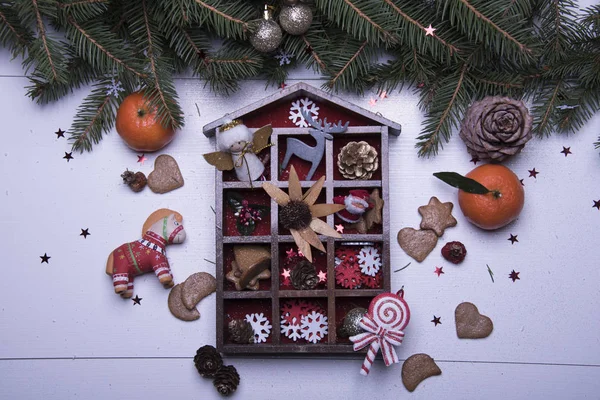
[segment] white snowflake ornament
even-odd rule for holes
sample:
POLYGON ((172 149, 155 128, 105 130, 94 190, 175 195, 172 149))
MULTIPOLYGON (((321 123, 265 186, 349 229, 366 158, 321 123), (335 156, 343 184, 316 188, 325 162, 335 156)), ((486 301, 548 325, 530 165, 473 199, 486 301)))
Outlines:
POLYGON ((320 313, 314 311, 302 317, 301 322, 302 333, 302 338, 311 343, 316 343, 323 339, 328 333, 328 328, 327 317, 320 313))
POLYGON ((106 95, 109 96, 113 96, 118 97, 120 92, 126 91, 125 90, 119 80, 118 82, 115 78, 111 78, 111 83, 106 85, 105 87, 107 90, 106 95))
POLYGON ((284 318, 281 319, 281 333, 286 337, 294 341, 294 342, 301 338, 301 325, 297 324, 296 318, 294 317, 291 324, 284 318))
POLYGON ((372 246, 366 246, 362 248, 357 256, 358 261, 362 274, 370 276, 375 276, 379 271, 382 264, 379 253, 378 249, 372 246))
POLYGON ((251 314, 247 314, 244 319, 251 324, 254 334, 254 343, 261 343, 266 341, 270 334, 272 326, 269 320, 265 317, 263 313, 255 313, 251 314))
POLYGON ((303 98, 296 101, 293 101, 290 110, 290 114, 288 118, 298 127, 309 127, 308 123, 302 114, 302 110, 303 111, 308 114, 314 119, 319 115, 319 108, 313 101, 308 98, 303 98))
POLYGON ((291 59, 295 56, 293 54, 289 53, 282 49, 278 50, 278 54, 273 57, 279 60, 279 64, 280 66, 287 65, 291 63, 291 59))

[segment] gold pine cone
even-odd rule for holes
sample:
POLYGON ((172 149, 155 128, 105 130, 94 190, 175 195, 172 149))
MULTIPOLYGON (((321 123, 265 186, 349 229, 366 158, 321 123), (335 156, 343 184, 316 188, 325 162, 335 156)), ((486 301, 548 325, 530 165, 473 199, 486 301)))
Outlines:
POLYGON ((350 142, 342 148, 338 156, 338 169, 345 179, 357 179, 366 180, 370 179, 379 166, 378 154, 375 148, 364 141, 358 142, 350 142))

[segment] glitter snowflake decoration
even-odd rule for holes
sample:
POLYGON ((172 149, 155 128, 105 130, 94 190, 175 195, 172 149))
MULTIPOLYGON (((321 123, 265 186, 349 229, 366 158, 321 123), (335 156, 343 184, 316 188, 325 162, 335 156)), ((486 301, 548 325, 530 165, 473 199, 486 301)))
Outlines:
POLYGON ((323 339, 327 335, 328 331, 327 317, 320 313, 313 311, 312 312, 303 317, 301 321, 302 334, 302 338, 311 343, 316 343, 323 339))
POLYGON ((382 265, 379 252, 377 248, 370 246, 364 246, 360 251, 357 257, 360 268, 362 273, 369 276, 375 276, 379 270, 382 265))
POLYGON ((245 317, 246 321, 250 323, 252 327, 254 334, 254 343, 261 343, 266 341, 270 334, 272 326, 269 320, 265 317, 263 313, 254 313, 252 314, 247 314, 245 317))
POLYGON ((314 119, 319 115, 319 108, 313 101, 308 98, 303 98, 296 101, 293 101, 290 110, 288 118, 298 127, 309 127, 308 123, 302 114, 302 110, 303 111, 308 114, 314 119))
POLYGON ((105 87, 107 90, 106 95, 109 96, 113 96, 118 97, 120 92, 126 91, 125 90, 119 80, 118 82, 115 78, 111 78, 111 83, 106 85, 105 87))
POLYGON ((284 318, 282 318, 281 323, 281 333, 286 337, 294 341, 294 342, 301 338, 302 334, 301 330, 302 328, 300 324, 296 323, 296 318, 293 318, 293 322, 289 322, 284 318))
POLYGON ((278 50, 278 54, 273 57, 279 60, 279 65, 281 66, 290 64, 292 59, 294 55, 290 53, 288 53, 283 49, 278 50))

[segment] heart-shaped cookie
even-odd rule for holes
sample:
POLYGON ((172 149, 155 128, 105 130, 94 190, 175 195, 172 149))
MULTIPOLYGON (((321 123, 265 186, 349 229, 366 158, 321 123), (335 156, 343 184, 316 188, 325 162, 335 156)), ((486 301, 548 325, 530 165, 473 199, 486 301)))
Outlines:
POLYGON ((463 302, 456 307, 455 314, 455 320, 457 335, 460 338, 473 339, 484 338, 490 335, 493 329, 493 321, 488 317, 479 313, 478 308, 473 304, 469 302, 463 302))
POLYGON ((185 183, 178 165, 174 158, 169 155, 164 154, 157 157, 154 164, 154 169, 148 176, 147 183, 151 190, 156 193, 166 193, 183 186, 185 183))
POLYGON ((397 239, 400 246, 407 254, 418 262, 422 262, 435 247, 437 243, 438 237, 432 230, 416 230, 412 228, 404 228, 399 231, 397 239))

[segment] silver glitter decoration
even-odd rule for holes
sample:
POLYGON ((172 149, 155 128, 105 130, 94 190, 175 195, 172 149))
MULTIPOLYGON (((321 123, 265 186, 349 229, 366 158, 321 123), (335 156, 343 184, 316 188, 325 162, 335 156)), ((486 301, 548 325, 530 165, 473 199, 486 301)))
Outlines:
POLYGON ((256 22, 255 30, 250 37, 250 42, 254 48, 261 52, 272 52, 278 48, 282 39, 282 32, 280 26, 272 19, 269 11, 265 9, 264 17, 256 22))
POLYGON ((359 323, 363 317, 367 312, 367 309, 358 307, 351 310, 347 313, 343 321, 343 324, 339 332, 340 336, 344 337, 348 337, 357 335, 366 331, 360 327, 359 323))
POLYGON ((279 21, 283 30, 292 35, 300 35, 305 33, 309 28, 312 22, 313 16, 311 9, 308 5, 300 3, 289 6, 284 6, 281 11, 279 17, 279 21))

